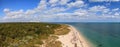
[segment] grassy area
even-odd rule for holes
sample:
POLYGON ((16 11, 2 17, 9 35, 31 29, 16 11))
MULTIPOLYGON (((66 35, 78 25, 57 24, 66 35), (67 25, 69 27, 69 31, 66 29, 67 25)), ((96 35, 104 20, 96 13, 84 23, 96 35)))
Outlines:
POLYGON ((0 23, 0 47, 37 47, 43 44, 46 44, 46 47, 54 47, 52 46, 57 47, 61 47, 61 42, 57 41, 54 40, 58 39, 58 37, 53 35, 63 35, 68 33, 69 31, 69 29, 67 27, 69 26, 57 24, 52 24, 48 23, 50 24, 46 23, 0 23))
POLYGON ((61 26, 54 30, 56 35, 63 35, 67 34, 70 30, 68 27, 70 26, 65 25, 61 25, 61 26))

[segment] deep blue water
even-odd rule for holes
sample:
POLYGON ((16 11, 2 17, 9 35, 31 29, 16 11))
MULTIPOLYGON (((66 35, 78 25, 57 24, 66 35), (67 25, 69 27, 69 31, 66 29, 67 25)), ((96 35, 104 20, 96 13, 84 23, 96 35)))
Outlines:
POLYGON ((65 24, 69 24, 73 26, 83 34, 91 43, 95 45, 95 47, 120 47, 120 23, 67 23, 65 24))

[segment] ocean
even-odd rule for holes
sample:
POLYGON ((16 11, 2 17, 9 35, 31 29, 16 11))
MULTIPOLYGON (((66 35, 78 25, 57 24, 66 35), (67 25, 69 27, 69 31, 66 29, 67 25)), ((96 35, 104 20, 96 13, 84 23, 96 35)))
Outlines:
POLYGON ((80 33, 82 33, 85 38, 91 43, 94 44, 94 47, 120 47, 120 23, 62 23, 64 24, 68 24, 74 26, 78 31, 79 29, 80 33))

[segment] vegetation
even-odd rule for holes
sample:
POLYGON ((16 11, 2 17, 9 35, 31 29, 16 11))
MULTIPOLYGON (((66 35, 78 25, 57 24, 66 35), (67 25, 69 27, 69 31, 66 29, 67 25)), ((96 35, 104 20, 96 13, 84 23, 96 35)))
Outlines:
POLYGON ((70 31, 67 25, 61 25, 61 26, 57 28, 54 30, 56 35, 64 35, 68 33, 70 31))
POLYGON ((54 41, 59 37, 53 35, 63 35, 68 33, 69 31, 67 27, 69 26, 57 24, 52 24, 48 23, 50 24, 46 23, 1 23, 0 26, 0 47, 38 47, 39 46, 40 47, 41 45, 46 44, 46 47, 53 47, 51 46, 57 47, 61 47, 61 42, 57 41, 54 41))

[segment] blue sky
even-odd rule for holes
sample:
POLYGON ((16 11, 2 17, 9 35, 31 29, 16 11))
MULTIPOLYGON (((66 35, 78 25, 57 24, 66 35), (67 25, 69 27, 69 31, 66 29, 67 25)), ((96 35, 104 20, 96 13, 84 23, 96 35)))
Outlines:
POLYGON ((33 9, 34 8, 39 4, 40 0, 0 0, 0 11, 1 13, 0 14, 3 15, 4 14, 3 10, 6 8, 12 9, 13 11, 17 10, 22 9, 25 11, 28 9, 33 9))
POLYGON ((120 22, 119 19, 120 21, 120 8, 119 10, 120 6, 119 7, 120 3, 120 0, 108 0, 110 1, 102 0, 0 0, 0 22, 23 22, 21 21, 29 22, 33 22, 31 21, 36 22, 120 22))

